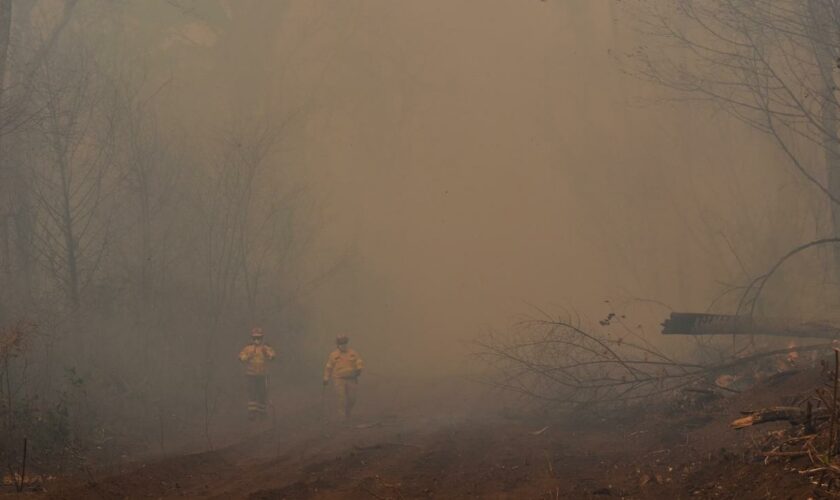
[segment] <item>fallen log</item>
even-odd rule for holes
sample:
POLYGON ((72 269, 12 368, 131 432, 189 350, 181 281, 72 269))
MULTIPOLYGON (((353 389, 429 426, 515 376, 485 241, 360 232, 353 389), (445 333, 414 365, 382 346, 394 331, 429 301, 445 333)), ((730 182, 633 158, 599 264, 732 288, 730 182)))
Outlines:
POLYGON ((755 318, 743 315, 729 315, 698 313, 686 313, 674 312, 662 324, 662 334, 667 335, 756 335, 807 338, 840 339, 840 327, 832 324, 821 322, 802 322, 794 319, 778 318, 755 318))
POLYGON ((734 429, 740 429, 751 426, 776 421, 788 421, 792 425, 803 424, 807 422, 809 418, 814 420, 819 419, 826 419, 830 416, 827 408, 814 409, 809 416, 807 410, 799 407, 772 407, 755 411, 743 412, 747 415, 731 422, 730 426, 734 429))

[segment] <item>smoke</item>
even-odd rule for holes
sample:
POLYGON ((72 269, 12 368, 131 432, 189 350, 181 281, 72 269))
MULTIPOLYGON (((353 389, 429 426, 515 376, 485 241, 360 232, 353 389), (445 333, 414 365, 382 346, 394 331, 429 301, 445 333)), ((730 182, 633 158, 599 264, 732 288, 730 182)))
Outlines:
MULTIPOLYGON (((574 309, 595 320, 612 308, 603 300, 656 299, 676 309, 705 309, 723 288, 721 282, 735 282, 757 272, 796 239, 799 223, 790 219, 806 190, 761 136, 707 106, 680 102, 634 75, 625 55, 642 42, 631 13, 608 1, 534 2, 370 2, 333 10, 333 3, 294 3, 283 26, 324 25, 309 38, 313 53, 299 58, 323 62, 311 79, 293 83, 293 95, 312 88, 315 102, 299 145, 308 152, 307 174, 324 203, 323 241, 338 247, 345 241, 354 254, 355 269, 323 286, 307 305, 313 312, 312 333, 325 345, 334 332, 346 331, 377 358, 373 366, 462 368, 470 337, 485 329, 503 327, 519 314, 574 309)), ((656 308, 637 313, 650 330, 667 310, 656 308)))
MULTIPOLYGON (((366 376, 426 378, 469 373, 473 338, 488 330, 503 329, 521 315, 566 314, 591 322, 619 311, 651 341, 661 342, 656 328, 669 309, 731 311, 741 285, 763 272, 791 247, 821 233, 827 222, 825 205, 760 134, 711 106, 690 101, 643 80, 632 56, 643 42, 635 12, 610 0, 526 1, 491 0, 359 1, 162 0, 153 2, 20 2, 16 12, 4 103, 21 102, 32 118, 0 143, 16 161, 2 165, 17 188, 5 188, 11 212, 26 215, 4 226, 1 269, 16 281, 0 297, 0 314, 13 319, 35 317, 44 334, 32 369, 21 359, 14 368, 28 394, 62 395, 61 370, 78 367, 80 380, 92 380, 91 399, 113 412, 110 432, 123 424, 119 411, 166 429, 211 429, 216 414, 239 411, 241 378, 235 356, 253 325, 261 325, 281 358, 276 387, 318 385, 321 365, 337 334, 346 334, 367 363, 366 376), (37 65, 39 48, 61 21, 64 4, 75 6, 53 52, 37 65), (81 197, 69 219, 56 216, 62 195, 81 197), (76 238, 80 253, 71 258, 83 271, 70 280, 68 251, 76 238), (66 155, 58 129, 88 155, 66 155), (71 173, 71 186, 54 180, 71 173), (82 236, 66 238, 68 226, 82 236)), ((819 316, 819 257, 787 269, 768 292, 772 308, 785 314, 819 316), (798 300, 787 300, 795 284, 798 300)))

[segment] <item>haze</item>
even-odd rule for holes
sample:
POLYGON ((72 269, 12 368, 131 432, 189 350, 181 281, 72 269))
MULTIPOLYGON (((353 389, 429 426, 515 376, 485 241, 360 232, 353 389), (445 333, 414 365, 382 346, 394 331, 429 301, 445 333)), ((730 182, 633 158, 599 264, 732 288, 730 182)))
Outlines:
MULTIPOLYGON (((653 344, 689 352, 694 344, 659 337, 659 324, 670 310, 733 312, 741 286, 762 273, 792 247, 824 234, 833 222, 825 200, 764 134, 713 106, 648 81, 637 63, 640 49, 654 43, 642 35, 643 8, 612 0, 331 0, 3 0, 11 9, 0 134, 3 206, 0 327, 24 335, 23 348, 10 340, 4 351, 7 406, 69 409, 73 432, 106 442, 143 441, 148 453, 168 453, 162 436, 176 435, 188 449, 211 448, 242 429, 244 398, 237 354, 257 326, 279 354, 270 389, 283 413, 317 404, 323 364, 338 335, 345 335, 364 358, 371 385, 475 378, 475 339, 490 331, 505 331, 522 316, 570 315, 589 325, 616 311, 653 344), (160 433, 160 450, 142 440, 160 433)), ((794 263, 768 288, 765 312, 803 318, 837 317, 825 293, 825 253, 794 263)), ((800 144, 805 158, 821 156, 800 144)))

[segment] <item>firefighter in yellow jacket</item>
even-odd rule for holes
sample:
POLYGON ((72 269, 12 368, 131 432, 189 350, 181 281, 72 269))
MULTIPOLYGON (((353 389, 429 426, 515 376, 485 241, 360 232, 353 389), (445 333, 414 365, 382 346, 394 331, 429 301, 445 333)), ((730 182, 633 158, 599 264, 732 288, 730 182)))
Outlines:
POLYGON ((363 361, 356 351, 348 347, 349 337, 342 335, 336 338, 337 349, 330 353, 324 370, 323 383, 326 387, 331 379, 338 398, 340 413, 345 419, 349 419, 356 400, 356 395, 358 380, 364 367, 363 361))
POLYGON ((243 348, 239 355, 239 360, 244 363, 248 395, 248 410, 249 418, 264 417, 267 409, 267 364, 275 358, 275 351, 269 346, 263 343, 264 333, 260 327, 254 327, 251 332, 251 343, 243 348))

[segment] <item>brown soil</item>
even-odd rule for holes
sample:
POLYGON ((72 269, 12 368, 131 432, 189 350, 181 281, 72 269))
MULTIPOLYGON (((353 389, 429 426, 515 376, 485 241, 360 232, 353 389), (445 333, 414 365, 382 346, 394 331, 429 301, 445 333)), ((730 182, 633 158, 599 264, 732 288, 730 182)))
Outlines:
POLYGON ((605 416, 582 414, 561 417, 540 412, 512 412, 497 401, 469 399, 450 384, 437 384, 427 391, 427 399, 398 397, 393 394, 419 394, 415 391, 396 391, 374 410, 372 393, 353 424, 322 423, 316 401, 306 410, 275 425, 265 422, 262 430, 225 449, 171 457, 118 470, 106 476, 103 472, 46 485, 51 498, 192 498, 317 499, 354 498, 380 499, 423 498, 577 499, 592 498, 821 498, 814 485, 781 463, 765 465, 749 452, 755 439, 782 424, 771 424, 736 432, 727 427, 740 411, 783 403, 786 399, 813 389, 820 383, 819 374, 807 371, 757 386, 746 392, 690 410, 671 408, 641 409, 605 416))

